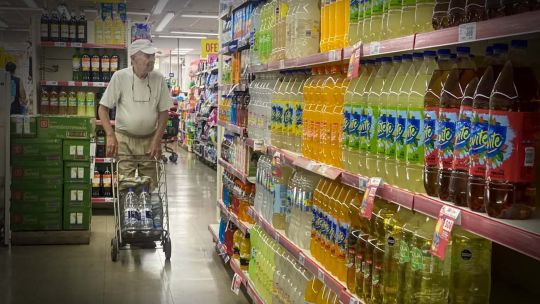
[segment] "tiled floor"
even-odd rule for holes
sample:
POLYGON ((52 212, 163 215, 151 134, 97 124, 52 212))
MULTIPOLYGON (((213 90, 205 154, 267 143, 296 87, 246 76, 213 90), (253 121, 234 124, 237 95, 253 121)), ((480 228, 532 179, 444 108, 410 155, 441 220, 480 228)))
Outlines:
POLYGON ((196 160, 194 155, 181 150, 178 165, 167 165, 170 225, 172 240, 172 259, 166 263, 162 250, 152 250, 122 251, 118 263, 113 263, 110 258, 110 240, 113 234, 114 222, 112 215, 94 215, 92 226, 92 237, 90 245, 72 246, 15 246, 9 251, 5 248, 0 248, 0 303, 52 303, 56 304, 71 303, 81 304, 88 303, 134 304, 181 303, 248 303, 243 294, 237 296, 230 291, 231 276, 230 269, 226 269, 214 250, 212 240, 207 228, 207 224, 217 222, 216 195, 216 172, 196 160))

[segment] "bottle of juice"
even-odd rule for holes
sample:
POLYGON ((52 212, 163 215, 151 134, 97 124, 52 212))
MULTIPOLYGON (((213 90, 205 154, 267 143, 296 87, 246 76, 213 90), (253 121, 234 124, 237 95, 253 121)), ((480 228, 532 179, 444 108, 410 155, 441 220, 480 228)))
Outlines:
POLYGON ((89 117, 96 117, 95 100, 95 94, 92 92, 90 91, 86 93, 86 116, 89 117))
POLYGON ((90 56, 91 58, 90 65, 91 77, 91 81, 95 82, 99 82, 101 78, 100 71, 101 71, 99 50, 93 50, 96 52, 90 56))
POLYGON ((504 12, 501 0, 487 0, 485 1, 486 9, 486 15, 487 19, 491 19, 504 16, 504 12))
POLYGON ((424 121, 424 99, 430 80, 437 65, 435 59, 436 51, 424 51, 424 61, 412 85, 407 104, 407 127, 405 133, 405 137, 407 181, 408 189, 418 192, 424 192, 423 174, 424 164, 424 129, 423 125, 424 121))
POLYGON ((389 4, 390 0, 383 0, 383 8, 382 21, 381 38, 382 40, 387 39, 388 39, 388 31, 387 27, 389 15, 389 4))
POLYGON ((375 304, 375 303, 382 304, 384 291, 384 273, 386 265, 384 259, 386 248, 386 243, 378 240, 375 240, 372 242, 373 246, 371 282, 371 295, 369 299, 368 297, 368 302, 375 304))
POLYGON ((365 10, 366 9, 365 2, 368 0, 359 0, 358 7, 358 20, 356 32, 357 32, 357 42, 361 40, 362 40, 363 36, 364 18, 365 10))
POLYGON ((350 0, 350 5, 349 24, 348 45, 351 46, 355 44, 355 43, 359 41, 358 32, 358 27, 359 15, 358 17, 359 12, 360 0, 350 0))
POLYGON ((81 55, 81 79, 79 80, 86 81, 91 81, 91 58, 88 52, 88 49, 84 49, 83 53, 81 55))
POLYGON ((485 212, 484 201, 485 178, 486 168, 486 148, 488 137, 489 105, 489 98, 495 82, 493 69, 490 65, 486 70, 478 84, 474 96, 472 108, 471 127, 471 137, 469 141, 469 166, 467 186, 467 204, 471 210, 478 212, 485 212))
POLYGON ((437 124, 439 113, 441 91, 451 69, 453 64, 450 57, 450 49, 441 49, 437 51, 438 57, 438 67, 434 72, 429 84, 428 89, 424 98, 424 158, 425 162, 424 167, 424 187, 427 194, 431 196, 438 196, 438 156, 438 146, 436 145, 437 131, 437 124))
POLYGON ((380 152, 381 152, 380 156, 384 155, 384 141, 386 134, 386 113, 382 111, 384 104, 381 97, 386 78, 392 69, 392 61, 390 57, 383 57, 381 60, 381 66, 376 74, 367 99, 367 109, 368 121, 371 121, 367 137, 366 164, 365 174, 368 176, 381 176, 380 172, 377 169, 377 160, 380 152))
POLYGON ((448 27, 448 16, 449 0, 436 0, 435 5, 433 9, 432 20, 432 25, 433 29, 437 30, 448 27))
POLYGON ((386 27, 386 39, 396 38, 400 36, 401 28, 402 0, 389 0, 387 4, 388 6, 388 16, 385 27, 386 27))
POLYGON ((52 89, 49 94, 49 114, 59 114, 59 98, 58 93, 56 89, 52 89))
POLYGON ((386 158, 385 159, 385 173, 386 181, 391 184, 396 184, 397 171, 396 164, 396 150, 397 146, 396 139, 396 134, 403 134, 403 125, 398 123, 398 117, 397 106, 399 98, 400 89, 408 70, 412 63, 412 55, 408 54, 403 54, 401 57, 401 62, 397 70, 394 78, 391 82, 390 88, 386 103, 387 105, 387 116, 388 124, 387 137, 385 149, 386 158))
POLYGON ((333 66, 329 69, 329 73, 323 84, 321 95, 323 104, 321 109, 320 116, 321 125, 320 126, 320 140, 321 148, 319 154, 318 160, 325 163, 332 163, 331 146, 332 122, 332 115, 336 102, 334 93, 340 72, 338 66, 333 66))
POLYGON ((448 13, 448 25, 452 27, 453 26, 457 26, 459 25, 467 22, 467 18, 465 6, 467 1, 465 0, 450 0, 449 4, 448 13))
POLYGON ((433 233, 435 229, 436 221, 430 218, 425 218, 425 221, 419 225, 415 231, 410 243, 410 262, 405 275, 406 286, 404 303, 433 303, 444 304, 448 303, 450 279, 452 248, 451 244, 448 245, 445 259, 441 260, 430 253, 432 243, 433 233))
POLYGON ((396 176, 395 181, 397 186, 404 188, 407 188, 407 177, 406 154, 406 138, 408 133, 407 106, 407 102, 415 79, 417 74, 418 73, 423 62, 424 54, 422 53, 414 53, 412 63, 409 68, 399 89, 399 93, 397 101, 396 132, 394 139, 396 144, 396 153, 395 157, 396 163, 396 176))
POLYGON ((68 94, 68 107, 67 114, 72 115, 76 115, 77 113, 77 97, 75 91, 70 91, 68 94))
POLYGON ((530 217, 536 206, 536 185, 535 181, 536 165, 534 152, 538 144, 539 121, 537 103, 532 101, 538 99, 538 84, 534 72, 526 61, 527 40, 513 40, 510 61, 506 63, 496 81, 490 99, 490 114, 488 131, 486 184, 485 197, 485 204, 488 215, 499 218, 522 219, 530 217))
POLYGON ((492 245, 490 241, 468 232, 459 227, 455 227, 452 233, 451 279, 450 290, 450 303, 479 303, 489 303, 491 280, 491 261, 492 245))
POLYGON ((241 242, 240 245, 240 252, 239 254, 240 266, 242 270, 247 271, 249 266, 249 262, 251 258, 251 250, 250 235, 248 231, 244 237, 241 242))
POLYGON ((72 58, 72 67, 73 81, 80 81, 82 80, 81 73, 81 58, 79 48, 77 48, 72 58))
POLYGON ((363 24, 362 33, 362 37, 361 41, 364 43, 371 42, 371 34, 372 36, 371 27, 372 5, 375 0, 365 0, 364 5, 363 24))
POLYGON ((317 298, 320 292, 321 293, 322 293, 323 285, 323 283, 315 277, 312 278, 312 279, 307 282, 305 289, 304 301, 306 304, 309 303, 316 303, 317 298))
POLYGON ((354 90, 360 81, 360 77, 357 77, 350 82, 347 88, 344 96, 343 119, 343 128, 341 144, 342 152, 342 167, 349 171, 352 171, 350 165, 349 149, 348 148, 350 134, 349 129, 351 123, 352 109, 352 102, 354 94, 354 90))
POLYGON ((337 167, 342 167, 342 154, 340 149, 340 145, 342 137, 343 123, 342 116, 344 105, 344 96, 348 86, 349 86, 349 81, 346 76, 348 65, 343 65, 342 68, 341 73, 337 79, 334 93, 334 97, 335 103, 332 114, 331 133, 330 144, 331 142, 331 152, 332 160, 331 164, 337 167))
POLYGON ((233 235, 233 258, 235 259, 239 259, 240 257, 240 245, 244 237, 242 232, 240 229, 236 229, 236 230, 233 235))
POLYGON ((309 0, 300 5, 299 4, 293 19, 294 31, 293 38, 295 47, 292 55, 296 58, 311 55, 319 52, 321 20, 320 10, 318 0, 309 0))
MULTIPOLYGON (((365 175, 368 175, 367 160, 368 154, 371 154, 372 140, 372 136, 376 126, 379 112, 373 113, 373 106, 369 108, 368 102, 371 89, 375 81, 378 71, 381 67, 382 58, 375 59, 375 64, 360 98, 360 101, 362 105, 362 110, 360 119, 359 134, 359 167, 358 172, 365 175), (374 118, 374 113, 378 116, 374 118)), ((385 75, 388 69, 385 68, 385 75)), ((372 151, 376 151, 374 147, 372 151)))
POLYGON ((416 0, 403 0, 402 2, 401 19, 401 23, 400 36, 404 36, 409 35, 415 32, 415 27, 410 25, 415 25, 416 6, 416 0))
POLYGON ((362 193, 354 191, 350 197, 348 208, 350 223, 347 242, 347 286, 350 291, 355 292, 357 284, 356 277, 356 262, 355 264, 356 251, 358 244, 360 235, 363 234, 362 230, 369 224, 368 220, 360 215, 360 210, 362 195, 362 193))
POLYGON ((336 36, 335 41, 334 48, 343 48, 347 47, 349 43, 348 33, 349 25, 348 19, 350 15, 350 0, 336 0, 336 12, 335 16, 336 36))
POLYGON ((322 146, 323 138, 327 131, 323 129, 324 119, 323 111, 325 108, 326 99, 328 95, 325 87, 331 70, 330 67, 326 67, 321 70, 321 76, 317 82, 314 97, 314 102, 315 106, 314 111, 314 115, 312 131, 312 158, 320 162, 323 151, 324 147, 322 146))
POLYGON ((449 184, 449 200, 455 204, 461 206, 467 206, 467 186, 469 163, 469 157, 470 147, 469 140, 471 136, 471 120, 472 118, 474 93, 478 85, 479 80, 476 76, 469 83, 465 89, 464 95, 461 102, 458 119, 456 126, 456 130, 453 161, 452 166, 452 171, 449 184))
POLYGON ((370 24, 370 30, 371 34, 369 40, 370 41, 378 41, 382 39, 382 21, 384 6, 384 0, 372 0, 370 24))
POLYGON ((330 16, 329 15, 329 7, 331 0, 321 0, 321 29, 320 50, 322 52, 324 52, 328 50, 329 28, 330 27, 329 20, 330 16))
POLYGON ((86 116, 86 96, 85 92, 82 91, 78 91, 77 94, 77 116, 86 116))
POLYGON ((416 32, 428 32, 433 30, 432 17, 433 11, 434 13, 435 2, 438 2, 440 0, 417 0, 416 3, 415 21, 416 27, 416 32))
POLYGON ((43 87, 41 92, 40 105, 40 114, 49 114, 49 110, 50 102, 49 97, 49 92, 43 87))

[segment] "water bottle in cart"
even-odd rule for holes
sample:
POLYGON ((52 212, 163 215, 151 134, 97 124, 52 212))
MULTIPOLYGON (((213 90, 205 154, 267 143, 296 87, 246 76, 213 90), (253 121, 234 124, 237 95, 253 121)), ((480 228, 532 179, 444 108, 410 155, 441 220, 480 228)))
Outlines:
POLYGON ((139 197, 139 201, 140 223, 140 227, 143 229, 152 229, 153 227, 153 219, 150 198, 150 196, 147 191, 143 188, 139 197))
MULTIPOLYGON (((135 229, 139 226, 140 218, 139 210, 136 208, 137 200, 136 196, 132 188, 129 188, 124 201, 124 224, 126 230, 131 230, 135 229)), ((129 232, 134 232, 133 230, 129 232)))

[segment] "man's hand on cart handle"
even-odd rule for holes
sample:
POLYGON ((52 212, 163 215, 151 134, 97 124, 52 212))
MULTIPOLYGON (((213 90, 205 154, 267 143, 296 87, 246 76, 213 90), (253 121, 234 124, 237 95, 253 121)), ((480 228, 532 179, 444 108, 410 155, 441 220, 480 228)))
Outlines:
POLYGON ((110 157, 116 157, 118 153, 118 144, 117 139, 114 132, 110 134, 107 134, 107 156, 110 157))
POLYGON ((156 158, 156 159, 160 157, 162 152, 161 147, 161 139, 157 140, 155 139, 157 138, 153 138, 152 143, 151 141, 150 147, 148 153, 151 159, 152 158, 156 158))

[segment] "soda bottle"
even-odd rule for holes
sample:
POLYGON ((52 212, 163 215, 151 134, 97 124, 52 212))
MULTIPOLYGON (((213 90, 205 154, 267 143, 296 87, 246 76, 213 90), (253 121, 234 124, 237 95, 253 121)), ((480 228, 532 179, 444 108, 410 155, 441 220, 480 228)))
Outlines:
POLYGON ((489 303, 491 280, 491 275, 492 245, 490 241, 461 229, 460 227, 455 227, 452 233, 451 278, 450 287, 450 303, 474 303, 476 304, 489 303))
POLYGON ((465 8, 466 6, 466 0, 450 0, 449 4, 448 13, 448 26, 457 26, 459 25, 467 22, 467 16, 465 8))
POLYGON ((487 19, 486 10, 486 0, 466 0, 465 11, 466 16, 465 19, 467 23, 472 22, 476 22, 480 21, 485 20, 487 19))
POLYGON ((105 82, 109 82, 110 80, 110 57, 105 53, 101 56, 100 60, 101 74, 101 81, 105 82))
POLYGON ((357 31, 356 38, 356 42, 360 41, 363 37, 364 18, 365 10, 365 1, 367 0, 359 0, 358 7, 358 19, 356 33, 357 31))
POLYGON ((96 157, 105 157, 106 153, 106 142, 105 131, 101 128, 96 131, 96 157))
POLYGON ((436 2, 433 10, 432 25, 433 29, 437 30, 440 29, 445 28, 449 26, 448 16, 448 12, 450 1, 451 0, 437 0, 434 2, 436 2))
POLYGON ((401 25, 400 36, 405 36, 414 33, 415 27, 410 25, 415 25, 416 5, 416 0, 402 0, 401 21, 401 25))
POLYGON ((424 191, 423 173, 424 167, 424 98, 430 81, 432 77, 433 73, 437 66, 435 59, 436 51, 424 51, 424 61, 418 72, 412 85, 407 103, 407 116, 406 129, 404 134, 405 140, 405 153, 406 167, 407 185, 408 189, 418 192, 424 191))
POLYGON ((135 229, 139 227, 140 221, 140 214, 137 208, 137 198, 132 188, 129 188, 127 194, 125 195, 123 207, 124 207, 124 221, 125 229, 129 233, 135 233, 135 229))
POLYGON ((242 240, 240 244, 240 250, 239 254, 240 266, 242 270, 247 271, 249 265, 249 261, 251 257, 251 248, 250 237, 250 233, 248 232, 242 239, 242 240))
POLYGON ((81 73, 81 58, 79 49, 77 47, 76 51, 72 57, 72 70, 73 76, 72 76, 74 81, 80 81, 82 80, 81 73))
POLYGON ((46 41, 50 41, 50 21, 48 13, 45 9, 41 16, 40 21, 40 37, 41 41, 45 42, 46 41))
POLYGON ((49 94, 49 114, 59 114, 59 105, 58 92, 54 89, 53 88, 49 94))
POLYGON ((348 36, 349 40, 348 42, 350 46, 354 45, 357 41, 359 41, 358 33, 358 29, 359 13, 360 0, 350 0, 350 5, 349 26, 349 34, 348 36))
POLYGON ((60 21, 59 25, 60 29, 59 28, 60 34, 60 38, 59 40, 63 42, 68 42, 69 40, 69 24, 70 22, 67 17, 65 13, 62 13, 60 17, 60 21))
MULTIPOLYGON (((102 181, 103 186, 102 189, 102 195, 105 197, 113 197, 112 188, 112 175, 110 171, 109 172, 109 167, 107 167, 103 174, 102 181)), ((149 198, 145 198, 148 200, 145 202, 142 201, 143 196, 142 195, 143 193, 141 193, 141 203, 142 202, 146 204, 146 207, 151 209, 149 204, 149 198)), ((148 195, 144 190, 142 191, 148 195)), ((151 215, 150 217, 150 221, 152 219, 151 215)), ((145 207, 145 205, 142 206, 145 207)))
POLYGON ((393 56, 392 61, 392 68, 388 74, 381 92, 382 108, 381 112, 386 115, 386 122, 384 126, 384 137, 378 141, 377 170, 378 174, 389 183, 394 176, 393 170, 390 177, 389 175, 386 164, 389 156, 395 154, 393 142, 393 138, 396 122, 396 111, 395 104, 391 103, 391 99, 390 97, 392 84, 400 68, 402 60, 402 56, 393 56))
POLYGON ((75 92, 73 91, 69 91, 68 96, 67 114, 70 115, 76 115, 77 113, 77 97, 75 92))
POLYGON ((50 35, 49 37, 50 41, 56 42, 60 41, 60 20, 58 16, 58 12, 56 10, 52 10, 51 12, 50 23, 50 35))
POLYGON ((366 175, 367 166, 366 161, 367 157, 370 152, 372 133, 374 130, 373 124, 377 124, 377 120, 373 120, 373 111, 369 112, 368 101, 370 92, 376 78, 382 59, 378 57, 374 62, 371 72, 361 93, 358 97, 359 99, 359 110, 361 110, 359 120, 359 129, 358 127, 359 140, 358 167, 357 171, 366 175))
POLYGON ((424 183, 424 187, 427 194, 431 196, 438 196, 438 191, 438 147, 436 144, 437 134, 437 123, 439 115, 440 102, 441 91, 451 69, 453 64, 450 57, 450 49, 441 49, 437 51, 439 58, 437 63, 438 67, 434 72, 429 84, 428 89, 424 98, 424 183))
MULTIPOLYGON (((435 6, 440 0, 416 0, 415 17, 415 26, 416 32, 427 32, 432 31, 434 27, 432 21, 432 15, 436 9, 435 6)), ((447 0, 441 0, 444 1, 449 1, 447 0)))
POLYGON ((387 27, 389 14, 389 1, 391 0, 383 0, 383 10, 382 19, 381 38, 382 40, 387 39, 388 39, 388 31, 387 27))
POLYGON ((44 88, 42 88, 40 102, 40 114, 49 114, 49 107, 50 103, 49 98, 49 92, 44 88))
MULTIPOLYGON (((351 127, 356 127, 351 125, 352 117, 352 109, 354 92, 357 86, 360 84, 361 76, 359 76, 351 81, 345 93, 344 98, 343 118, 343 122, 342 147, 342 166, 347 170, 352 172, 353 170, 351 164, 350 150, 349 147, 350 137, 352 140, 351 127)), ((364 69, 362 67, 359 72, 361 74, 364 69)))
POLYGON ((74 11, 71 12, 71 17, 69 21, 69 42, 77 42, 77 18, 74 11))
POLYGON ((350 15, 350 0, 335 0, 335 32, 335 41, 333 49, 340 48, 344 48, 348 46, 348 19, 350 15))
POLYGON ((92 92, 90 91, 86 93, 86 115, 84 116, 91 117, 96 117, 95 100, 95 94, 92 92))
POLYGON ((339 148, 340 147, 343 125, 342 116, 344 104, 344 96, 347 88, 349 84, 349 80, 346 76, 346 71, 348 67, 344 65, 341 70, 336 79, 336 84, 334 88, 334 92, 333 96, 334 103, 331 116, 331 120, 330 151, 331 159, 330 164, 339 168, 342 164, 341 152, 339 148))
POLYGON ((471 210, 479 212, 485 212, 484 203, 484 197, 487 149, 489 112, 489 98, 495 81, 493 67, 489 66, 486 70, 479 82, 474 95, 473 104, 473 108, 471 120, 471 137, 469 141, 469 174, 467 184, 467 204, 471 210))
POLYGON ((383 38, 382 31, 382 26, 383 22, 382 21, 384 6, 384 0, 374 0, 370 2, 372 3, 371 10, 370 27, 369 27, 371 32, 370 36, 369 41, 378 41, 383 38))
POLYGON ((101 73, 100 60, 99 50, 95 50, 94 54, 89 57, 91 58, 90 65, 90 71, 91 75, 90 78, 92 82, 99 82, 101 77, 101 73))
POLYGON ((386 38, 390 39, 400 37, 401 28, 402 0, 390 0, 387 2, 388 12, 388 16, 385 27, 387 33, 386 38))
POLYGON ((120 59, 117 53, 116 54, 116 50, 113 50, 113 52, 111 56, 110 57, 110 73, 111 77, 119 68, 119 61, 120 59))
POLYGON ((456 130, 453 161, 452 166, 452 171, 449 184, 449 201, 450 201, 457 205, 463 206, 467 206, 467 186, 469 163, 469 157, 470 147, 469 140, 471 136, 471 126, 473 107, 474 93, 477 88, 479 80, 476 76, 469 83, 465 89, 463 98, 462 99, 458 119, 456 126, 456 130))
MULTIPOLYGON (((149 230, 153 228, 153 218, 151 204, 150 200, 150 196, 144 187, 139 197, 138 203, 138 207, 140 216, 140 228, 149 230)), ((110 181, 109 179, 108 184, 105 180, 105 175, 108 174, 110 179, 110 173, 107 168, 104 174, 104 196, 108 197, 107 194, 113 194, 111 193, 107 193, 105 189, 108 188, 110 189, 110 181)), ((149 232, 144 232, 147 233, 149 232)))
POLYGON ((82 91, 79 91, 75 94, 77 94, 77 116, 85 116, 86 114, 86 93, 82 91))
POLYGON ((81 80, 86 82, 91 80, 90 75, 91 77, 91 58, 88 52, 88 49, 84 49, 84 50, 80 57, 81 59, 81 64, 82 78, 81 80))
POLYGON ((364 43, 371 42, 372 33, 371 28, 372 7, 375 1, 378 1, 376 0, 366 0, 364 1, 363 22, 362 33, 362 37, 361 41, 364 43))
POLYGON ((84 12, 81 12, 79 17, 77 21, 77 42, 84 43, 88 42, 87 41, 87 21, 85 18, 84 12))
POLYGON ((488 128, 486 184, 485 195, 485 204, 488 215, 499 218, 522 219, 530 217, 535 208, 536 191, 535 174, 536 167, 534 150, 538 142, 539 121, 538 116, 538 106, 532 101, 538 98, 538 84, 533 71, 526 61, 527 40, 513 40, 512 44, 511 61, 507 62, 496 81, 490 98, 489 109, 489 124, 488 128))
POLYGON ((93 173, 92 184, 92 197, 101 197, 101 174, 96 168, 93 173))

